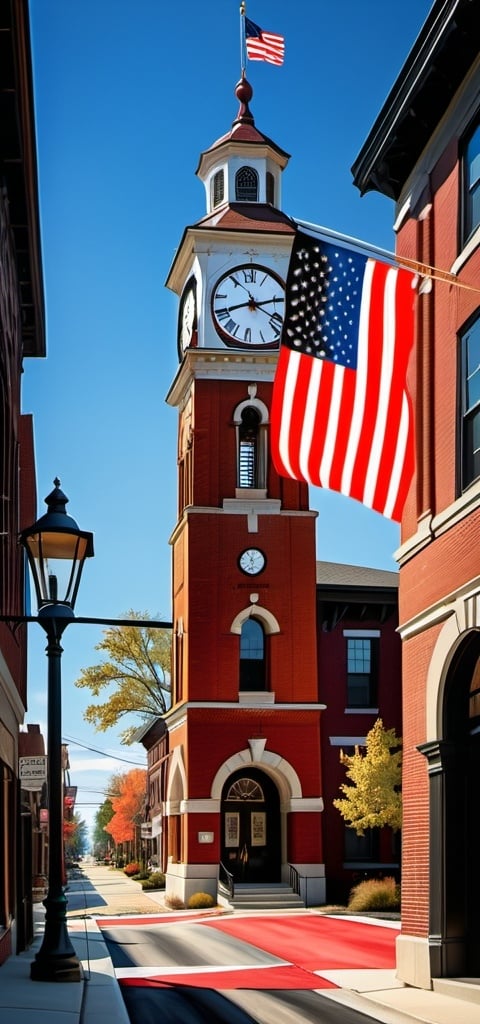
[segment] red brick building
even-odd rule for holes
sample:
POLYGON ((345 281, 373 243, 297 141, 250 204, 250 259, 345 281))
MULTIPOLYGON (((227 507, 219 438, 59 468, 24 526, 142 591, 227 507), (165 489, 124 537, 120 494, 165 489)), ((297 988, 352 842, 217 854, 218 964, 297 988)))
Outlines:
POLYGON ((400 832, 393 833, 390 828, 368 829, 362 838, 346 824, 332 802, 341 795, 340 786, 347 781, 345 769, 340 760, 340 753, 353 754, 357 746, 361 747, 377 719, 381 718, 385 729, 394 728, 399 739, 402 734, 401 701, 401 644, 398 632, 398 572, 319 561, 317 565, 317 632, 319 696, 326 709, 322 712, 320 734, 324 808, 322 816, 326 883, 326 899, 328 903, 345 903, 353 885, 369 877, 400 876, 400 832))
MULTIPOLYGON (((16 617, 25 613, 25 584, 23 556, 18 544, 19 530, 35 518, 35 484, 32 418, 21 414, 20 396, 22 367, 24 356, 42 356, 45 351, 43 291, 40 252, 35 140, 28 7, 26 0, 13 0, 0 6, 0 91, 2 116, 0 122, 0 277, 0 614, 16 617)), ((15 919, 23 914, 25 893, 23 873, 18 859, 24 837, 20 833, 26 822, 20 815, 20 793, 18 783, 18 735, 26 707, 26 626, 21 626, 14 632, 4 621, 0 623, 0 964, 12 951, 15 919)), ((21 948, 28 933, 28 922, 18 921, 17 947, 21 948)))
POLYGON ((403 643, 404 798, 402 916, 402 934, 398 941, 397 962, 399 975, 405 982, 428 988, 441 977, 480 977, 480 892, 478 882, 478 784, 480 769, 480 399, 480 42, 478 5, 467 0, 436 1, 353 167, 355 183, 363 193, 372 188, 394 199, 397 254, 448 273, 432 272, 431 285, 423 285, 418 296, 416 349, 410 365, 410 385, 415 408, 417 469, 403 517, 401 543, 397 556, 400 567, 400 631, 403 643))
MULTIPOLYGON (((173 565, 173 623, 172 708, 167 714, 168 773, 165 780, 163 837, 168 832, 166 892, 185 899, 200 889, 216 894, 218 877, 236 885, 275 885, 286 888, 291 881, 308 904, 325 902, 324 775, 334 762, 335 781, 339 776, 339 748, 332 742, 325 757, 320 753, 324 687, 341 711, 329 710, 333 734, 363 739, 378 715, 378 693, 349 715, 347 688, 347 625, 354 631, 350 639, 370 654, 380 636, 381 599, 364 621, 352 593, 350 611, 341 629, 317 637, 316 512, 310 510, 307 485, 278 477, 269 454, 269 413, 285 300, 284 288, 294 230, 290 220, 281 210, 281 177, 289 156, 256 128, 250 108, 251 88, 244 78, 235 88, 240 109, 230 131, 201 155, 197 172, 206 189, 207 213, 199 222, 185 229, 166 283, 180 298, 177 341, 180 366, 166 400, 178 410, 178 519, 171 538, 173 565), (340 666, 333 672, 326 652, 339 636, 340 666)), ((337 883, 345 887, 353 874, 343 848, 344 828, 339 813, 331 807, 328 841, 336 835, 337 883)), ((374 871, 383 861, 380 849, 360 861, 374 871)), ((399 727, 398 688, 386 723, 399 727)), ((398 853, 391 846, 386 863, 398 865, 398 853)), ((324 614, 331 606, 324 592, 324 614)), ((396 608, 396 587, 390 605, 396 608)))

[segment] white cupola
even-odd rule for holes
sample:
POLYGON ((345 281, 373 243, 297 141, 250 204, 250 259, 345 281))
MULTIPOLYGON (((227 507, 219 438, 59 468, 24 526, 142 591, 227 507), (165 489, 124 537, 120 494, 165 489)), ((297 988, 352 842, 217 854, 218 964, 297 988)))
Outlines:
POLYGON ((207 217, 213 215, 227 205, 231 207, 237 204, 266 204, 277 209, 281 209, 281 174, 288 162, 290 156, 256 128, 249 106, 253 93, 252 88, 243 74, 235 89, 235 94, 240 103, 238 114, 229 132, 216 141, 210 148, 202 153, 196 172, 205 185, 207 217))

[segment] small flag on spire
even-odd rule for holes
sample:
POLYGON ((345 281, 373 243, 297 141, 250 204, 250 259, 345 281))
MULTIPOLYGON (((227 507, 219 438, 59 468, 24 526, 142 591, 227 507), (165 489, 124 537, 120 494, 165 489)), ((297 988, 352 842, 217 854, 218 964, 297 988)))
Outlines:
POLYGON ((265 31, 253 22, 247 17, 245 17, 246 52, 248 60, 256 60, 269 62, 278 66, 283 64, 285 47, 284 42, 284 37, 280 35, 265 31))

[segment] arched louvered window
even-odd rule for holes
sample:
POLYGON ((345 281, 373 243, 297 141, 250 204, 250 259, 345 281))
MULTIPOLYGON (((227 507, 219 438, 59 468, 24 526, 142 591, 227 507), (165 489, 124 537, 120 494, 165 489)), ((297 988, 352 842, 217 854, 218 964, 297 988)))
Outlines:
POLYGON ((244 166, 237 171, 235 179, 235 196, 237 201, 246 202, 258 202, 258 174, 252 167, 244 166))
POLYGON ((241 488, 256 488, 260 485, 258 481, 259 473, 259 438, 261 418, 258 410, 252 406, 248 406, 242 411, 239 429, 238 485, 241 488))
POLYGON ((262 691, 266 689, 265 635, 262 625, 257 619, 250 617, 244 621, 241 632, 240 643, 240 674, 239 687, 240 691, 262 691))
POLYGON ((211 181, 211 204, 213 208, 221 204, 224 199, 224 171, 221 169, 215 173, 211 181))
POLYGON ((274 175, 270 172, 266 172, 266 199, 268 204, 275 205, 275 182, 274 175))

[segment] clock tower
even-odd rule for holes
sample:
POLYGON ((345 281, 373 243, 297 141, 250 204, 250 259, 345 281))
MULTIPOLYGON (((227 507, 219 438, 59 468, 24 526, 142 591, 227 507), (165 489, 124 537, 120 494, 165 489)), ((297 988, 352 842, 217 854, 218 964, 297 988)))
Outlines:
POLYGON ((243 76, 235 89, 240 108, 230 130, 201 155, 197 173, 206 190, 206 216, 185 230, 166 282, 180 298, 177 337, 179 368, 166 400, 178 410, 178 519, 171 538, 173 558, 173 620, 172 707, 165 717, 170 742, 163 817, 168 837, 166 892, 186 900, 198 890, 217 895, 218 879, 239 885, 288 882, 293 865, 312 903, 324 901, 324 872, 321 841, 320 714, 317 679, 315 513, 309 510, 307 485, 278 477, 269 454, 269 430, 272 387, 284 314, 285 282, 295 226, 281 210, 281 177, 289 156, 256 128, 250 109, 252 88, 243 76))

